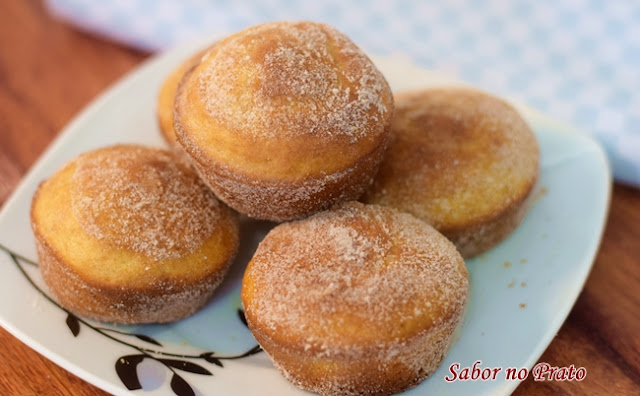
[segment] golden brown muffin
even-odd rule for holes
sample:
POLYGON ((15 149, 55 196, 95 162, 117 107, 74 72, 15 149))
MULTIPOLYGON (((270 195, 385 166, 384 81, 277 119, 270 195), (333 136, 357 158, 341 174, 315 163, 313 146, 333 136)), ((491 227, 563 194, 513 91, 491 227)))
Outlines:
POLYGON ((219 198, 238 211, 257 218, 279 221, 302 217, 341 201, 358 198, 370 183, 382 159, 393 110, 393 98, 386 80, 363 52, 345 36, 327 25, 309 22, 273 22, 249 28, 222 40, 209 51, 180 87, 176 101, 175 128, 178 139, 202 176, 219 198))
POLYGON ((157 101, 157 114, 158 122, 162 136, 176 154, 181 157, 185 156, 182 146, 178 143, 174 127, 174 108, 176 93, 180 83, 185 74, 197 65, 202 57, 206 53, 206 49, 193 55, 184 61, 167 76, 162 85, 158 94, 157 101))
POLYGON ((429 223, 453 241, 463 256, 469 258, 490 249, 507 237, 521 222, 530 206, 533 189, 539 174, 539 147, 534 133, 513 107, 501 100, 481 92, 465 88, 439 88, 398 94, 395 99, 396 107, 388 152, 370 190, 362 197, 365 202, 390 206, 410 213, 429 223))
POLYGON ((390 394, 415 386, 434 372, 441 362, 451 342, 453 332, 461 321, 469 290, 466 266, 454 245, 429 225, 411 215, 386 207, 350 202, 298 221, 282 224, 271 230, 259 246, 244 275, 241 295, 249 327, 259 343, 285 377, 298 387, 325 395, 390 394))
POLYGON ((238 242, 238 222, 234 213, 216 199, 191 168, 180 162, 171 152, 132 145, 119 145, 86 153, 69 162, 40 186, 33 199, 31 210, 31 219, 43 278, 54 296, 64 307, 78 314, 104 321, 124 323, 172 322, 193 314, 209 300, 215 288, 222 280, 237 250, 238 242))

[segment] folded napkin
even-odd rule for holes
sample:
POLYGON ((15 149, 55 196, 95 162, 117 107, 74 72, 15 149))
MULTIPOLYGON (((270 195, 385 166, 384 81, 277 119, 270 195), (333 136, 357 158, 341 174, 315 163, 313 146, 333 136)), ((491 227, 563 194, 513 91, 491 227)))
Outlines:
POLYGON ((498 95, 512 97, 594 136, 608 152, 615 179, 640 187, 640 28, 640 1, 573 0, 560 2, 444 0, 429 1, 343 0, 311 1, 279 0, 174 0, 46 0, 51 12, 81 28, 138 48, 155 51, 164 49, 206 34, 227 34, 257 23, 275 20, 312 20, 329 23, 345 33, 368 52, 384 55, 401 53, 419 66, 448 73, 498 95))

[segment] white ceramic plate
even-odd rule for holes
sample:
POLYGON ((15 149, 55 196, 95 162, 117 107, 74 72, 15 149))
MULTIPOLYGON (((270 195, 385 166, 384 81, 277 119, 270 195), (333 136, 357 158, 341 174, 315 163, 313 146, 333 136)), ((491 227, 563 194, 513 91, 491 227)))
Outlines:
MULTIPOLYGON (((259 241, 270 227, 270 223, 245 221, 241 252, 228 278, 207 308, 193 317, 175 324, 118 328, 73 317, 56 305, 48 298, 36 265, 27 262, 37 259, 29 223, 30 200, 39 182, 48 177, 66 161, 85 151, 118 142, 133 142, 160 147, 164 145, 157 128, 155 116, 156 95, 163 78, 184 58, 204 45, 204 40, 158 56, 145 64, 99 98, 71 123, 31 170, 0 213, 0 261, 1 275, 0 324, 30 346, 69 371, 114 394, 172 395, 175 391, 186 395, 190 389, 201 395, 301 394, 277 373, 263 352, 242 357, 243 353, 254 351, 255 341, 238 316, 240 279, 245 266, 259 241), (143 390, 129 391, 126 387, 142 386, 143 390)), ((452 362, 468 367, 480 359, 482 367, 531 368, 551 341, 568 314, 584 284, 598 247, 608 207, 611 181, 603 150, 591 140, 523 106, 518 107, 537 133, 542 151, 541 176, 537 202, 517 231, 497 248, 467 263, 471 281, 471 296, 465 320, 456 341, 439 370, 409 393, 415 395, 509 394, 519 383, 499 374, 495 381, 443 381, 452 362)), ((414 89, 429 86, 457 83, 449 78, 419 69, 402 59, 372 57, 395 90, 414 89)))

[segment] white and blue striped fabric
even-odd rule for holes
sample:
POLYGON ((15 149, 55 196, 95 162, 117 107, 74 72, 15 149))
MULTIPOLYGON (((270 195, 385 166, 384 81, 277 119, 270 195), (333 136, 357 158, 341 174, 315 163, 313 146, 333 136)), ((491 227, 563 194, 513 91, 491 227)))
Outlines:
POLYGON ((616 180, 640 187, 640 1, 634 0, 484 1, 462 0, 397 0, 311 0, 47 0, 48 7, 55 15, 81 28, 135 47, 153 51, 164 49, 206 34, 227 34, 261 22, 276 20, 312 20, 329 23, 349 36, 366 51, 382 55, 402 54, 421 67, 448 73, 498 95, 512 97, 597 138, 608 153, 616 180))

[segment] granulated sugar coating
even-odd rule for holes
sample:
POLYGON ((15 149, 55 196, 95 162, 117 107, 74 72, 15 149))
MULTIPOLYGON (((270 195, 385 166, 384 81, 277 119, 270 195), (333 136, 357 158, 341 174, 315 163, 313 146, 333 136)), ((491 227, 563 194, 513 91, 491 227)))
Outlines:
POLYGON ((63 308, 77 315, 114 323, 163 323, 176 321, 194 313, 208 302, 225 275, 237 252, 239 241, 239 226, 237 216, 227 207, 218 201, 197 176, 193 170, 168 151, 133 145, 117 145, 87 152, 68 162, 40 185, 32 200, 31 225, 34 233, 42 277, 52 295, 63 308))
POLYGON ((183 78, 176 95, 174 125, 178 140, 206 182, 220 199, 235 210, 256 218, 277 221, 285 221, 304 217, 338 203, 359 198, 372 181, 384 154, 393 111, 393 97, 388 83, 368 57, 346 36, 326 24, 304 22, 272 22, 248 28, 225 38, 210 48, 196 67, 183 78))
POLYGON ((467 271, 461 256, 447 239, 425 223, 410 215, 388 208, 351 202, 302 220, 280 225, 272 230, 259 246, 245 273, 242 296, 248 322, 253 334, 287 378, 300 387, 324 394, 371 394, 397 392, 415 385, 438 367, 449 345, 452 332, 461 320, 468 293, 467 271))
POLYGON ((191 169, 180 163, 168 152, 135 146, 116 146, 78 157, 73 179, 72 207, 80 225, 86 233, 115 247, 131 249, 157 260, 182 257, 192 252, 212 235, 217 221, 219 201, 191 169))
POLYGON ((464 257, 469 258, 494 246, 505 238, 517 227, 530 207, 532 192, 539 174, 539 149, 535 134, 514 108, 500 99, 476 90, 452 87, 427 89, 396 94, 395 99, 396 109, 391 130, 389 148, 372 186, 364 195, 364 202, 389 206, 410 213, 434 226, 454 243, 464 257))
POLYGON ((389 110, 382 94, 387 87, 383 77, 364 54, 345 36, 327 25, 308 23, 278 22, 258 25, 228 39, 206 61, 207 66, 199 76, 199 84, 203 97, 208 98, 206 107, 211 116, 238 133, 264 138, 277 136, 308 135, 323 137, 334 135, 343 135, 355 140, 371 132, 371 125, 382 121, 389 110), (279 39, 266 45, 261 40, 275 30, 279 31, 279 39), (343 61, 347 63, 339 67, 335 65, 343 61))
POLYGON ((159 90, 156 105, 156 110, 159 128, 162 136, 176 155, 188 161, 188 157, 186 156, 182 147, 177 141, 176 133, 174 127, 174 107, 177 90, 181 80, 185 74, 199 63, 206 50, 202 50, 192 55, 181 63, 167 75, 159 90))

